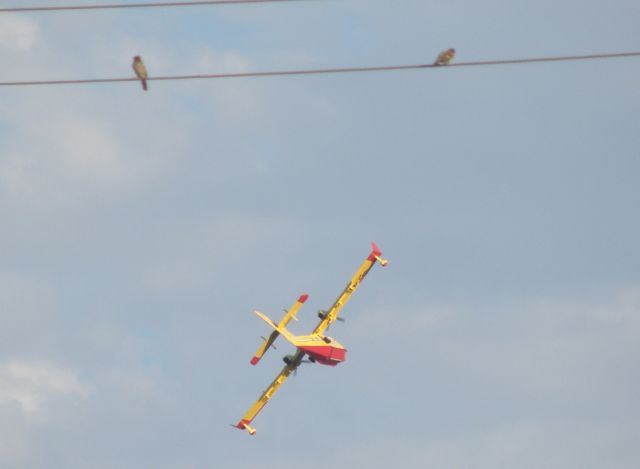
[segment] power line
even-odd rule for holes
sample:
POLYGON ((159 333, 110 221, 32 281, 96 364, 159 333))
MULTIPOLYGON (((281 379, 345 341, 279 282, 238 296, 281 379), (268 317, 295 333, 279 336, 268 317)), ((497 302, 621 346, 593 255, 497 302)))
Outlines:
MULTIPOLYGON (((515 64, 550 62, 588 60, 630 57, 640 57, 640 51, 637 52, 611 53, 599 54, 529 58, 483 61, 459 62, 446 65, 422 64, 360 67, 330 68, 324 68, 300 70, 284 70, 274 71, 229 73, 186 75, 173 75, 149 77, 147 81, 158 81, 204 79, 224 79, 239 78, 329 74, 369 72, 394 71, 433 68, 451 68, 477 66, 489 66, 515 64)), ((0 86, 56 85, 86 84, 95 83, 140 81, 136 78, 130 76, 125 78, 111 78, 26 81, 0 82, 0 86)))
POLYGON ((135 8, 170 7, 184 7, 193 6, 216 5, 268 3, 302 1, 300 0, 201 0, 199 1, 183 1, 165 2, 143 3, 115 4, 76 5, 60 6, 11 7, 0 8, 0 12, 29 12, 52 11, 92 10, 135 8))

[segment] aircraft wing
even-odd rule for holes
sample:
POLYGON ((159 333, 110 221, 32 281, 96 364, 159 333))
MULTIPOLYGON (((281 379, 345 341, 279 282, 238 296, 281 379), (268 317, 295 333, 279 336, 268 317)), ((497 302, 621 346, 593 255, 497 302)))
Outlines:
POLYGON ((378 262, 383 266, 387 265, 388 261, 381 258, 382 253, 375 243, 371 243, 372 250, 367 258, 363 262, 340 295, 328 311, 320 313, 321 320, 313 331, 314 334, 322 334, 338 317, 339 312, 346 303, 375 263, 378 262))
POLYGON ((245 429, 252 435, 256 434, 256 429, 251 427, 250 425, 252 421, 273 396, 275 393, 291 374, 300 364, 305 354, 299 350, 292 356, 292 359, 285 366, 256 402, 249 409, 235 427, 243 430, 245 429))

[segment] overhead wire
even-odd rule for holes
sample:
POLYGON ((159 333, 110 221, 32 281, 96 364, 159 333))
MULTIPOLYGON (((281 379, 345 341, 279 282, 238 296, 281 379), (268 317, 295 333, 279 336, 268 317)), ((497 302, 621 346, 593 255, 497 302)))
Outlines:
POLYGON ((0 13, 5 12, 49 12, 62 11, 85 10, 99 10, 114 9, 137 8, 172 7, 185 7, 196 6, 219 5, 244 4, 275 3, 302 1, 306 0, 200 0, 198 1, 181 1, 163 2, 141 3, 97 4, 89 5, 43 6, 21 7, 8 7, 0 8, 0 13))
MULTIPOLYGON (((161 81, 207 79, 231 79, 257 77, 312 75, 350 73, 375 72, 441 68, 454 68, 480 66, 490 66, 515 64, 590 60, 632 57, 640 57, 640 51, 634 52, 608 53, 599 54, 526 58, 461 62, 444 65, 428 64, 418 64, 331 68, 324 68, 293 70, 285 70, 227 73, 181 75, 149 76, 146 81, 161 81)), ((140 81, 134 77, 52 80, 14 81, 0 82, 0 86, 60 85, 83 84, 140 81)))

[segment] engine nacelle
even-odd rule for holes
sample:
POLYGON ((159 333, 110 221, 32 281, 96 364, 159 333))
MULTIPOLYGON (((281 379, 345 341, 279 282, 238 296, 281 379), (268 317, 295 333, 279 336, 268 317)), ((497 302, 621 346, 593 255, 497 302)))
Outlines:
MULTIPOLYGON (((324 310, 318 310, 318 312, 317 316, 321 319, 326 319, 328 315, 328 312, 324 310)), ((334 318, 338 321, 343 322, 345 322, 344 318, 340 317, 338 317, 334 318)))

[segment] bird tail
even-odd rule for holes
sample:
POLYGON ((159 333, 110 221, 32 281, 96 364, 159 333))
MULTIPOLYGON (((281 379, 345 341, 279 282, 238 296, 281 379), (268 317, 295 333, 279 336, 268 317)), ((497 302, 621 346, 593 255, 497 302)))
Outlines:
POLYGON ((143 79, 142 81, 141 79, 142 86, 144 91, 147 91, 148 89, 147 85, 147 81, 143 79))

